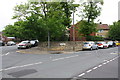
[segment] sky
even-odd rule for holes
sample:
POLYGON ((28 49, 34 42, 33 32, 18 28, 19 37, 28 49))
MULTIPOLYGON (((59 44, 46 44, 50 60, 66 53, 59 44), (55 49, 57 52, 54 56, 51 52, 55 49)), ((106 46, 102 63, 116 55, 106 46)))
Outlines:
MULTIPOLYGON (((13 11, 14 6, 21 3, 22 2, 27 2, 27 0, 2 0, 0 3, 0 14, 1 12, 0 19, 0 31, 2 31, 6 25, 12 24, 16 21, 11 19, 14 14, 14 9, 13 11)), ((104 24, 108 24, 109 25, 118 20, 118 3, 120 0, 104 0, 104 4, 102 8, 101 15, 101 16, 97 18, 101 20, 99 21, 102 22, 104 24)), ((75 16, 75 23, 78 23, 76 22, 80 20, 80 18, 79 17, 75 16)))

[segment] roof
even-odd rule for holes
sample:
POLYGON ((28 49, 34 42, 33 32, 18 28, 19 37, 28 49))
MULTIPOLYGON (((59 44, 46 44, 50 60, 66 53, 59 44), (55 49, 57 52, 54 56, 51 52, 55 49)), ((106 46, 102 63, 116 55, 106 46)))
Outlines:
POLYGON ((110 29, 108 25, 106 24, 99 24, 97 28, 98 29, 110 29))

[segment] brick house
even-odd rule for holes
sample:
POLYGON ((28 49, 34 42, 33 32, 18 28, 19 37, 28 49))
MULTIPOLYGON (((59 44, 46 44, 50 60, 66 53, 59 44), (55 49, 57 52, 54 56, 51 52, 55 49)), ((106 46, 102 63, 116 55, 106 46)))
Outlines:
POLYGON ((110 29, 108 25, 106 24, 99 24, 97 28, 98 29, 98 33, 97 31, 96 36, 100 36, 104 38, 108 38, 108 33, 110 29))
POLYGON ((7 37, 3 35, 3 32, 0 32, 0 40, 4 41, 5 42, 12 41, 10 40, 15 40, 15 37, 7 37))
MULTIPOLYGON (((78 30, 77 29, 79 28, 77 26, 79 23, 76 24, 71 26, 69 30, 70 30, 70 41, 74 41, 75 40, 75 41, 85 41, 86 39, 85 37, 80 37, 82 35, 83 35, 78 33, 78 30), (74 34, 74 36, 73 35, 74 34), (75 37, 74 37, 75 36, 75 37)), ((98 24, 97 30, 98 29, 98 32, 96 33, 94 32, 90 34, 90 36, 101 36, 101 37, 107 38, 107 35, 109 30, 109 26, 107 24, 98 24)))
POLYGON ((7 37, 3 36, 3 32, 0 32, 0 40, 5 41, 7 40, 7 37))

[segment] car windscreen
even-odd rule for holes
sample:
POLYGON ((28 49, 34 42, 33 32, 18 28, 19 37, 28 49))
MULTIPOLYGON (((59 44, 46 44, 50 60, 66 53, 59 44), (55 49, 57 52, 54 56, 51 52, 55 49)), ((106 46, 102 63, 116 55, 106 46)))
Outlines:
POLYGON ((21 42, 21 44, 25 44, 29 42, 21 42))
POLYGON ((85 42, 84 44, 90 44, 86 42, 85 42))

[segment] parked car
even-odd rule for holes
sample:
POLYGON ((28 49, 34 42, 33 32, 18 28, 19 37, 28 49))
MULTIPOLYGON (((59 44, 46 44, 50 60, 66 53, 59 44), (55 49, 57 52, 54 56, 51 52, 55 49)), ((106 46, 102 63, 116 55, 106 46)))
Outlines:
POLYGON ((16 45, 17 44, 13 41, 8 41, 7 43, 7 47, 8 46, 16 45))
POLYGON ((38 42, 40 41, 36 40, 31 40, 30 42, 32 45, 32 47, 38 46, 38 42))
POLYGON ((30 48, 31 46, 31 45, 30 41, 22 41, 22 42, 18 44, 18 49, 25 48, 30 48))
POLYGON ((84 42, 83 46, 83 50, 89 49, 90 50, 96 49, 97 50, 98 49, 98 45, 96 44, 94 43, 96 42, 91 42, 93 41, 89 42, 84 42))
POLYGON ((106 43, 110 46, 108 47, 115 47, 116 45, 117 44, 113 41, 109 41, 106 43))
POLYGON ((0 46, 5 46, 5 43, 2 41, 0 41, 0 46))
POLYGON ((108 44, 105 42, 98 42, 96 43, 98 46, 98 48, 109 48, 109 44, 108 44))
POLYGON ((116 46, 120 46, 120 42, 118 41, 116 41, 116 46))

